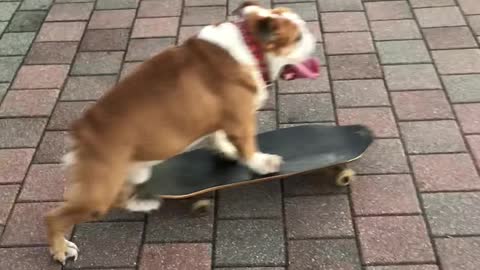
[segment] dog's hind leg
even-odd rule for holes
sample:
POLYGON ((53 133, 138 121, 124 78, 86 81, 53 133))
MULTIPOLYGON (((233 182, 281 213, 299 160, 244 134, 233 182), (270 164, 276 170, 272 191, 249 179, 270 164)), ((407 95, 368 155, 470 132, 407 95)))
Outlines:
POLYGON ((114 205, 124 187, 127 174, 128 160, 128 154, 123 155, 119 154, 113 160, 96 160, 82 159, 78 154, 76 162, 71 166, 72 185, 66 195, 66 200, 64 204, 58 208, 48 213, 45 219, 47 227, 47 235, 51 253, 54 259, 63 264, 70 257, 76 258, 78 254, 78 249, 74 243, 67 241, 64 237, 66 232, 76 224, 97 219, 105 215, 114 205))

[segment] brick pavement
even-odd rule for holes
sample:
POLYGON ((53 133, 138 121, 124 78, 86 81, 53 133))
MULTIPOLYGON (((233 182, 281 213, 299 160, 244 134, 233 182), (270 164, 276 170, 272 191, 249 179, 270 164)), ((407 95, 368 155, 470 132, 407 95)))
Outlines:
MULTIPOLYGON (((188 216, 189 201, 170 201, 160 210, 150 215, 115 212, 101 221, 79 225, 70 234, 81 250, 78 262, 67 264, 66 269, 245 269, 266 269, 467 270, 480 270, 480 3, 476 0, 316 0, 262 0, 264 4, 277 6, 281 2, 301 13, 318 36, 318 55, 322 60, 322 76, 316 81, 280 82, 270 90, 272 96, 259 115, 261 131, 305 123, 338 124, 365 123, 373 129, 377 139, 363 158, 353 165, 362 176, 348 189, 334 187, 326 175, 318 174, 215 193, 215 211, 204 217, 188 216)), ((68 123, 103 94, 105 90, 151 55, 195 33, 201 25, 225 19, 240 1, 232 0, 0 0, 0 270, 61 269, 48 257, 41 215, 61 201, 65 181, 59 161, 65 150, 65 137, 68 123)))

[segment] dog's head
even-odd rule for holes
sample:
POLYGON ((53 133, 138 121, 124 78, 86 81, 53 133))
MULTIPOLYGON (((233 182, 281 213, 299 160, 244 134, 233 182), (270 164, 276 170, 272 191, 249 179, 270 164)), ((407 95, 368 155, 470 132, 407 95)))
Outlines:
POLYGON ((280 74, 281 70, 287 66, 297 66, 302 71, 308 73, 303 77, 309 77, 308 71, 313 71, 311 56, 315 50, 316 41, 315 37, 308 28, 306 23, 298 14, 287 8, 279 7, 272 9, 263 8, 256 1, 246 1, 240 7, 235 10, 235 14, 243 18, 248 26, 249 30, 255 37, 265 53, 270 68, 271 76, 276 77, 280 74))

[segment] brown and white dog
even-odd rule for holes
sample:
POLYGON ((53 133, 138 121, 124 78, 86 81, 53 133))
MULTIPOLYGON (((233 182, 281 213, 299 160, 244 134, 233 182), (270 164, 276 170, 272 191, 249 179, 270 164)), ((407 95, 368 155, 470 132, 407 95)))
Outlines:
POLYGON ((238 160, 257 173, 264 174, 278 172, 283 159, 279 156, 259 152, 256 145, 256 110, 261 107, 267 97, 266 80, 287 77, 314 77, 317 70, 310 57, 314 52, 316 40, 302 19, 296 14, 286 8, 266 9, 248 1, 239 8, 240 23, 228 22, 204 27, 199 33, 180 46, 169 48, 143 63, 136 71, 119 82, 80 118, 72 124, 71 131, 74 147, 65 157, 70 185, 65 195, 65 204, 47 214, 46 220, 50 250, 54 259, 64 264, 68 257, 77 258, 78 250, 75 244, 65 239, 64 235, 73 225, 102 217, 112 208, 120 207, 135 211, 148 211, 160 207, 160 200, 137 200, 132 192, 133 187, 149 179, 152 166, 186 150, 202 138, 208 137, 214 150, 229 158, 238 160))

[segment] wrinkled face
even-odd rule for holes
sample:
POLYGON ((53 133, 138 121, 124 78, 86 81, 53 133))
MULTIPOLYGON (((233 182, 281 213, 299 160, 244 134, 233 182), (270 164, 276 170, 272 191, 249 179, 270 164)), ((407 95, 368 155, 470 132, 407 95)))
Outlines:
POLYGON ((249 26, 250 30, 257 38, 267 55, 276 58, 281 58, 285 64, 295 64, 305 60, 312 55, 315 49, 315 45, 316 41, 314 36, 309 30, 305 22, 294 12, 286 8, 265 9, 255 4, 246 2, 241 10, 241 15, 246 21, 249 26))

